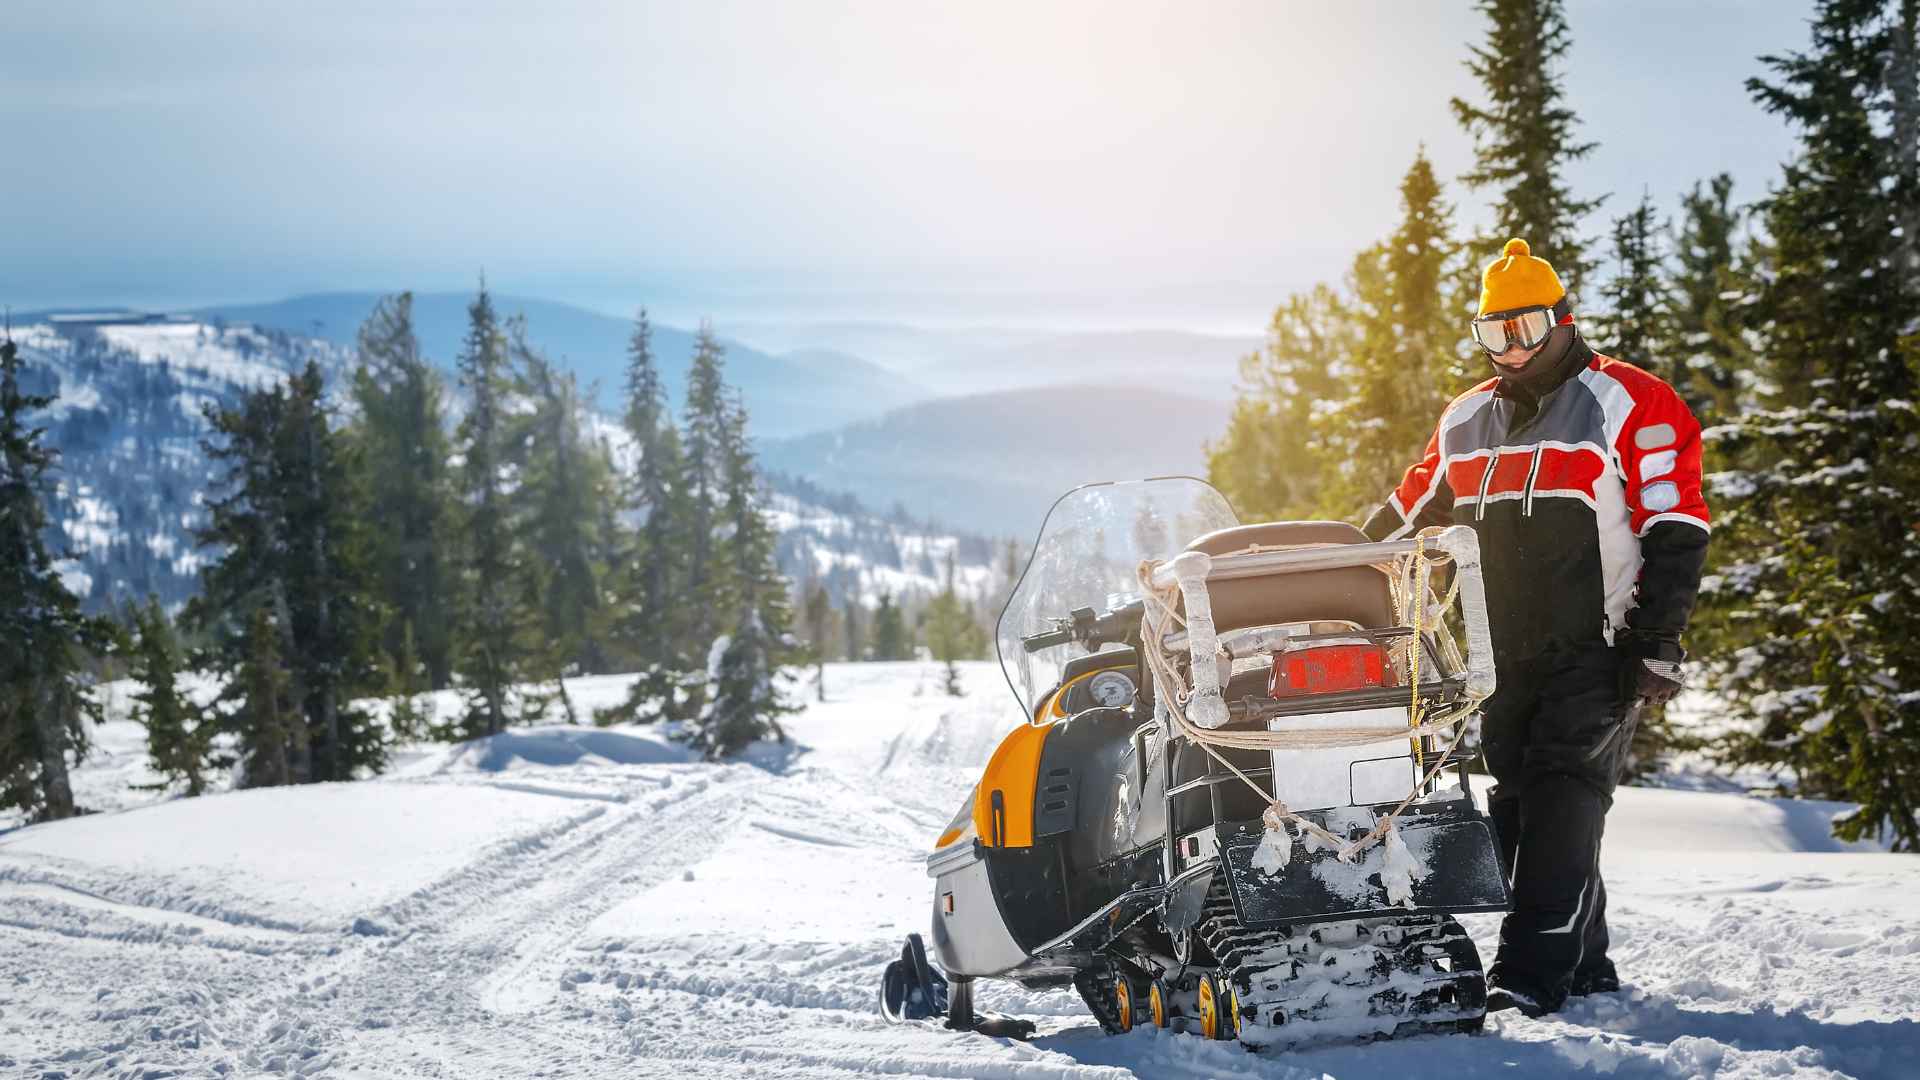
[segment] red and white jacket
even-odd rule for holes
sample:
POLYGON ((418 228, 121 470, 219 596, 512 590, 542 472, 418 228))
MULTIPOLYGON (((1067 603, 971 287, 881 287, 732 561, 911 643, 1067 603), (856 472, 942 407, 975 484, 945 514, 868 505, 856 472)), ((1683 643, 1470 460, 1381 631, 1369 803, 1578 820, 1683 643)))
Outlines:
POLYGON ((1669 384, 1633 365, 1593 353, 1575 340, 1587 361, 1573 364, 1563 382, 1531 400, 1491 378, 1454 400, 1444 411, 1423 455, 1364 528, 1375 539, 1397 538, 1425 526, 1453 522, 1471 525, 1480 533, 1496 656, 1517 661, 1556 648, 1612 643, 1615 631, 1625 626, 1675 639, 1684 630, 1698 591, 1711 524, 1702 489, 1701 426, 1669 384))

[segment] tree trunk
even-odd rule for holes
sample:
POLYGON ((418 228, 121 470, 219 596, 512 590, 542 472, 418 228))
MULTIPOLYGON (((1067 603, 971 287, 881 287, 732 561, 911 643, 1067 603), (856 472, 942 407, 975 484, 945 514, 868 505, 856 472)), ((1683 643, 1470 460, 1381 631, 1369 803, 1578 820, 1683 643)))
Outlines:
POLYGON ((40 815, 40 820, 56 820, 73 817, 75 809, 66 758, 69 704, 58 681, 40 677, 27 699, 32 703, 36 749, 41 770, 41 785, 45 800, 40 815))
POLYGON ((1901 290, 1910 297, 1920 292, 1920 57, 1916 57, 1916 33, 1920 31, 1920 0, 1901 0, 1898 22, 1892 29, 1891 55, 1887 70, 1888 88, 1891 101, 1890 132, 1895 161, 1891 163, 1900 205, 1896 213, 1902 230, 1897 242, 1896 266, 1901 290))
POLYGON ((306 726, 307 688, 302 674, 291 660, 298 654, 293 634, 293 621, 283 582, 275 582, 272 588, 272 597, 280 642, 280 661, 288 677, 286 695, 291 707, 291 715, 283 714, 281 729, 285 760, 281 782, 290 784, 311 782, 313 775, 310 734, 306 726))

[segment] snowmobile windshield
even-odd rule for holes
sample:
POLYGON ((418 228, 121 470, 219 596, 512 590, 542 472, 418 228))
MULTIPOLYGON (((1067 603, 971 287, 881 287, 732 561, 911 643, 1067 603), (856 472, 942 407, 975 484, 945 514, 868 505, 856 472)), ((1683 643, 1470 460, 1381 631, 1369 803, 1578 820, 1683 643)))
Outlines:
POLYGON ((1000 616, 996 637, 997 652, 1008 681, 1030 720, 1059 681, 1068 662, 1091 651, 1076 642, 1063 642, 1029 652, 1026 639, 1065 628, 1076 610, 1090 609, 1097 615, 1139 598, 1137 568, 1142 560, 1171 558, 1202 534, 1240 524, 1226 498, 1208 484, 1192 477, 1166 477, 1147 480, 1091 484, 1077 488, 1058 498, 1044 520, 1027 567, 1000 616))

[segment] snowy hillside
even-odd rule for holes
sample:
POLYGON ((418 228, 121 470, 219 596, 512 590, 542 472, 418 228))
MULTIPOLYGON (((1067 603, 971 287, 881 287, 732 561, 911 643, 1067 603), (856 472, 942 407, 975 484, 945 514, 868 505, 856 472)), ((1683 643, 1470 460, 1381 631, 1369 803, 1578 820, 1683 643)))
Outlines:
MULTIPOLYGON (((0 1072, 9 1075, 569 1076, 1162 1078, 1655 1077, 1907 1077, 1920 1047, 1920 860, 1837 844, 1824 834, 1830 807, 1703 792, 1623 789, 1608 829, 1606 859, 1617 958, 1629 989, 1580 1001, 1550 1022, 1496 1015, 1483 1036, 1437 1036, 1268 1056, 1151 1028, 1107 1038, 1069 992, 983 991, 986 1006, 1037 1017, 1042 1034, 1030 1045, 879 1021, 875 980, 906 932, 925 928, 932 898, 921 859, 1016 711, 995 667, 967 665, 965 699, 938 697, 934 664, 829 665, 829 701, 790 719, 795 746, 759 753, 752 764, 698 765, 651 729, 522 728, 489 742, 411 752, 388 779, 177 800, 0 834, 0 1002, 0 1072)), ((109 758, 81 769, 83 788, 115 769, 127 780, 126 762, 109 758)), ((582 702, 622 692, 616 678, 580 681, 582 702)), ((1494 917, 1468 917, 1483 952, 1493 949, 1494 917)))
POLYGON ((994 544, 981 536, 953 532, 899 513, 882 516, 868 511, 856 501, 837 498, 783 477, 774 477, 769 517, 779 535, 778 557, 782 572, 797 583, 816 578, 826 586, 837 607, 852 596, 871 608, 883 593, 903 602, 933 595, 944 587, 946 564, 953 559, 955 591, 975 604, 993 606, 1011 585, 995 563, 994 544))
POLYGON ((62 568, 69 584, 95 612, 153 593, 172 605, 192 591, 205 553, 195 548, 191 533, 200 523, 211 472, 200 443, 208 429, 202 410, 206 404, 233 402, 242 391, 278 384, 313 358, 333 382, 348 367, 349 354, 326 343, 253 328, 197 322, 158 321, 120 325, 16 325, 11 333, 21 349, 26 390, 57 397, 42 418, 49 445, 60 452, 55 491, 49 493, 50 549, 73 556, 62 568))
MULTIPOLYGON (((218 475, 200 445, 208 430, 201 408, 208 403, 232 403, 246 390, 279 383, 313 357, 327 373, 330 394, 341 395, 354 357, 345 347, 269 330, 192 320, 92 326, 31 324, 12 329, 26 368, 27 391, 56 396, 44 418, 48 444, 59 451, 58 489, 50 494, 50 548, 73 555, 63 567, 68 582, 95 612, 153 593, 172 606, 196 591, 198 569, 211 553, 196 549, 191 532, 203 523, 202 502, 218 475)), ((984 598, 993 554, 988 540, 935 529, 900 516, 871 513, 857 502, 792 483, 774 508, 782 570, 798 582, 816 574, 828 583, 837 604, 851 593, 871 603, 882 589, 900 595, 937 593, 948 550, 956 551, 963 585, 984 598)), ((618 426, 601 420, 595 431, 618 440, 618 426)))

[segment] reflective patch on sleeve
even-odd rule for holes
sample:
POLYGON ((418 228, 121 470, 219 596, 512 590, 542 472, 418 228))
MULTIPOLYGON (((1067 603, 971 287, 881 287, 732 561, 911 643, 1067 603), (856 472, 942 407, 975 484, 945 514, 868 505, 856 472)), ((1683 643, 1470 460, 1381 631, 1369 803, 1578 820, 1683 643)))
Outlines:
POLYGON ((1641 450, 1652 450, 1670 446, 1676 442, 1676 431, 1672 424, 1662 423, 1640 428, 1635 434, 1635 445, 1641 450))
POLYGON ((1673 471, 1677 462, 1677 450, 1671 449, 1647 455, 1640 463, 1640 479, 1644 482, 1663 476, 1673 471))
POLYGON ((1656 513, 1671 510, 1679 504, 1680 497, 1677 485, 1669 480, 1648 485, 1642 489, 1640 499, 1643 508, 1656 513))

